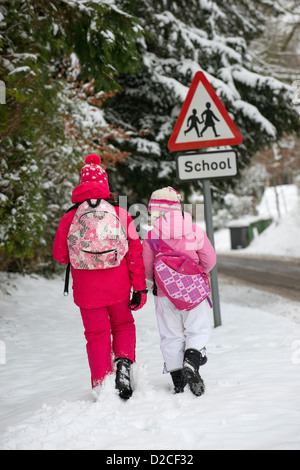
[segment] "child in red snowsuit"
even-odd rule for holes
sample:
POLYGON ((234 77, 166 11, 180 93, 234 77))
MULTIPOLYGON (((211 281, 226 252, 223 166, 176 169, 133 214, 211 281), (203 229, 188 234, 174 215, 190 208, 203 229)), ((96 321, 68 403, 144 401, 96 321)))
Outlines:
MULTIPOLYGON (((126 232, 130 248, 119 266, 106 269, 75 269, 71 266, 74 302, 80 308, 87 342, 87 352, 91 374, 92 388, 98 391, 105 377, 115 370, 112 359, 113 355, 116 363, 116 386, 122 399, 128 399, 132 393, 130 381, 130 366, 135 360, 135 352, 136 336, 134 320, 131 310, 139 310, 146 302, 146 285, 142 253, 142 246, 129 213, 115 204, 114 207, 116 214, 120 219, 126 232), (130 302, 130 294, 132 288, 133 294, 130 302)), ((81 172, 81 184, 74 189, 72 195, 72 203, 81 203, 88 200, 103 199, 111 203, 106 171, 100 166, 101 160, 98 155, 89 155, 81 172)), ((76 211, 75 207, 65 214, 61 220, 53 243, 53 256, 56 261, 66 264, 70 261, 68 244, 67 239, 70 227, 76 211)))

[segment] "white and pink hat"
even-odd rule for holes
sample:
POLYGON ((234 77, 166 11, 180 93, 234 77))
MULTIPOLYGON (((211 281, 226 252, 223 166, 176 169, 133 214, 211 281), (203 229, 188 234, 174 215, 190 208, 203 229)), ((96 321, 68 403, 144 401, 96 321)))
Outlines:
POLYGON ((153 192, 150 199, 148 208, 150 213, 157 212, 167 212, 175 210, 181 210, 181 203, 182 197, 176 190, 171 187, 167 187, 160 189, 153 192))

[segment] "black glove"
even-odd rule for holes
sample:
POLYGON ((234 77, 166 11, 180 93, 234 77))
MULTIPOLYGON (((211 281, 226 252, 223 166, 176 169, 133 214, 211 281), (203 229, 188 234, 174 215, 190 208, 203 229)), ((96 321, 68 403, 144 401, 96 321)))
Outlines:
POLYGON ((142 291, 133 292, 133 293, 129 307, 132 310, 136 311, 143 307, 145 304, 147 300, 147 296, 148 290, 146 289, 142 291))

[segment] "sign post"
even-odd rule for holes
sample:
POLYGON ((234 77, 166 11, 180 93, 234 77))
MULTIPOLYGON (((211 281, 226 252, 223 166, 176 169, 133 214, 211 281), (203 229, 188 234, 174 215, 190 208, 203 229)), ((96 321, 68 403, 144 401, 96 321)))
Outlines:
MULTIPOLYGON (((213 222, 212 215, 212 206, 211 197, 210 180, 202 180, 203 187, 204 205, 204 209, 206 226, 207 236, 215 249, 214 234, 213 222)), ((221 318, 220 300, 219 291, 218 278, 217 265, 211 270, 211 277, 212 299, 214 315, 214 326, 217 327, 222 325, 221 318)))
MULTIPOLYGON (((184 181, 201 180, 203 188, 204 208, 207 236, 215 248, 211 196, 210 179, 235 176, 238 171, 236 151, 230 150, 220 150, 212 152, 199 150, 214 147, 238 145, 244 140, 242 136, 232 120, 203 72, 197 72, 192 83, 176 123, 168 144, 169 151, 183 151, 198 150, 197 153, 188 153, 177 156, 177 173, 180 180, 184 181)), ((221 314, 219 294, 217 264, 211 272, 211 284, 215 327, 221 326, 221 314)))

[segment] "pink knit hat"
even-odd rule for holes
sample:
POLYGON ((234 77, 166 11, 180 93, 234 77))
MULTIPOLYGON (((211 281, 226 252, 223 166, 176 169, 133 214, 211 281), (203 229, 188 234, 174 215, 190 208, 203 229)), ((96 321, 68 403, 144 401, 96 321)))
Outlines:
POLYGON ((161 189, 160 189, 153 192, 150 199, 148 208, 150 212, 166 212, 176 210, 181 210, 181 205, 180 200, 181 202, 182 197, 176 190, 171 187, 166 187, 161 189))
POLYGON ((103 184, 104 187, 106 186, 108 191, 109 191, 108 180, 107 175, 104 169, 100 166, 101 160, 100 156, 95 154, 91 154, 86 157, 85 161, 85 165, 81 171, 81 183, 85 183, 90 182, 103 184))

